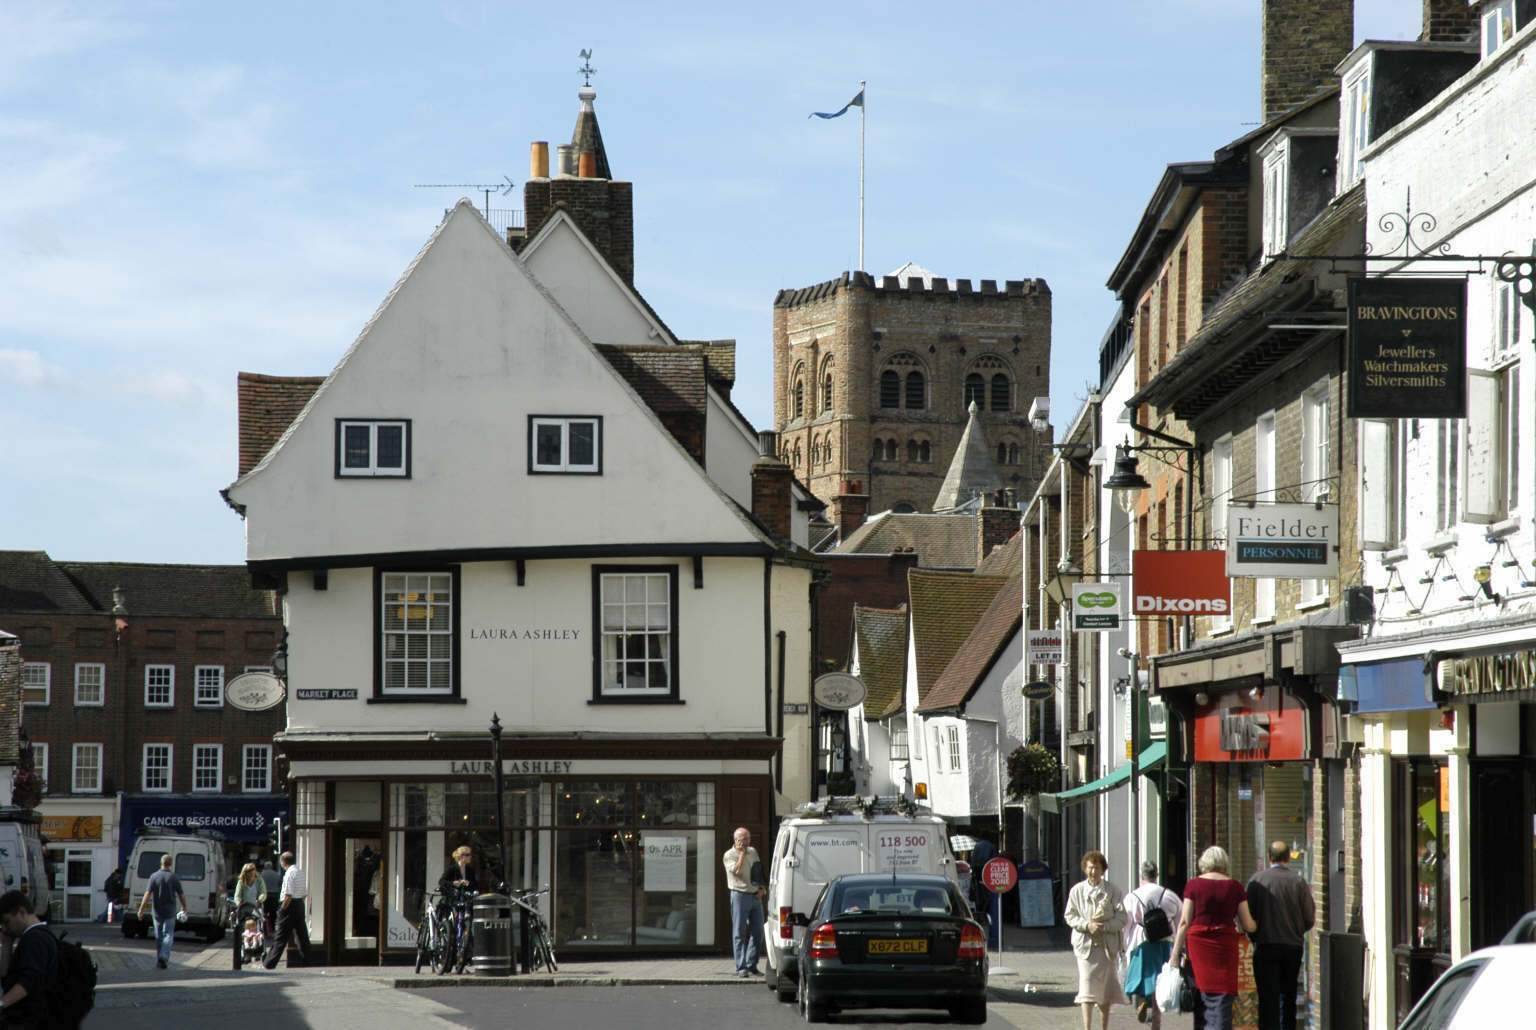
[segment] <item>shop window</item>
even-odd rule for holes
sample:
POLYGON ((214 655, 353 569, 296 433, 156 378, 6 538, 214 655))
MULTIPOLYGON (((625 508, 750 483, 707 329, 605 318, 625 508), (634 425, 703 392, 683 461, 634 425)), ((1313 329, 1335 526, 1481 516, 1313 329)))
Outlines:
POLYGON ((458 679, 455 655, 457 637, 458 569, 453 567, 435 571, 407 572, 376 571, 375 578, 380 638, 374 700, 448 700, 458 695, 458 679))
POLYGON ((594 671, 594 702, 677 700, 678 694, 676 650, 674 646, 677 581, 676 566, 593 566, 594 619, 601 638, 600 658, 594 671))

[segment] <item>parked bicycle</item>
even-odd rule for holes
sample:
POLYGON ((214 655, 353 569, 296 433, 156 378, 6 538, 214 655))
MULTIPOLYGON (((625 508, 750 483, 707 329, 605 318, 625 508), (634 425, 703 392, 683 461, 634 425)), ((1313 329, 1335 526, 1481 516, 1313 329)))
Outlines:
POLYGON ((538 889, 507 892, 512 902, 526 911, 526 931, 529 936, 529 972, 536 971, 542 967, 553 973, 557 970, 549 928, 535 902, 539 895, 549 893, 550 887, 538 889))
POLYGON ((428 964, 433 972, 440 974, 446 972, 449 966, 450 946, 449 939, 450 929, 448 920, 440 911, 441 893, 433 890, 424 897, 422 917, 419 924, 415 966, 415 971, 419 973, 424 962, 428 964))
POLYGON ((451 965, 457 973, 462 973, 469 963, 473 954, 473 922, 471 910, 476 892, 466 887, 457 887, 453 893, 453 900, 448 921, 448 945, 445 955, 443 973, 451 965))

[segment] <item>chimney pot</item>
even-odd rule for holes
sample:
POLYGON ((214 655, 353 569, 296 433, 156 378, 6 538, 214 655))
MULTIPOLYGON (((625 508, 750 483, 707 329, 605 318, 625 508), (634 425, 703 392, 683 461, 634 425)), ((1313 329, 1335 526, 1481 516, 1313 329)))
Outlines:
POLYGON ((758 437, 759 457, 777 457, 778 447, 778 436, 777 432, 769 430, 758 431, 758 437))
POLYGON ((585 179, 596 178, 596 154, 590 151, 582 151, 578 157, 578 177, 585 179))
POLYGON ((536 141, 531 144, 530 165, 530 178, 547 178, 549 174, 549 145, 547 141, 536 141))
POLYGON ((557 153, 558 175, 568 177, 574 174, 573 149, 571 144, 557 144, 557 153))

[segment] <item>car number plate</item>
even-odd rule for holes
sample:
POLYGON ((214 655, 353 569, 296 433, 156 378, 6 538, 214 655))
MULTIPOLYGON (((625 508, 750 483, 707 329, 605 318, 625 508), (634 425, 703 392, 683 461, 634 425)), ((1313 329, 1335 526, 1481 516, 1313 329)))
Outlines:
POLYGON ((926 954, 928 941, 919 939, 871 939, 868 946, 868 954, 926 954))

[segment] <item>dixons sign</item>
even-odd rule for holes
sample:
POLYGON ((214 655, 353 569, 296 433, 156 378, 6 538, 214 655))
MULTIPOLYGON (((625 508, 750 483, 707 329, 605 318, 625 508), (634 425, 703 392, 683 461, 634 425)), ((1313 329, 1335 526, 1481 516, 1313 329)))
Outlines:
POLYGON ((1140 615, 1208 615, 1223 616, 1230 613, 1230 582, 1225 573, 1225 552, 1214 550, 1190 551, 1168 551, 1136 550, 1133 554, 1133 610, 1140 615))

